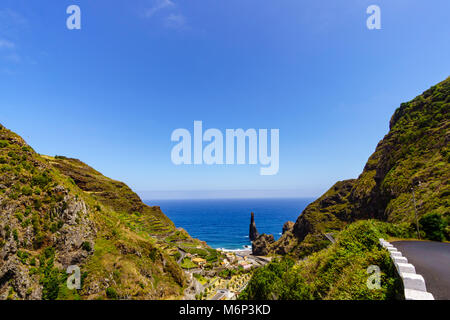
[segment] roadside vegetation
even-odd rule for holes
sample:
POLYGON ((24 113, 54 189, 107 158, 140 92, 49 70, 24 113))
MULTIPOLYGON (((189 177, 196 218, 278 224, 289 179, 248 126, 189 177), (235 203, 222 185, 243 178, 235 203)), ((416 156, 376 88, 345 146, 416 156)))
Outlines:
POLYGON ((303 260, 297 261, 288 256, 278 259, 255 271, 253 276, 244 292, 238 297, 243 300, 287 299, 296 300, 332 299, 380 300, 401 298, 401 284, 389 255, 387 251, 379 245, 379 238, 385 238, 389 236, 404 237, 410 233, 407 227, 371 220, 364 220, 349 225, 337 235, 337 241, 327 248, 312 254, 303 260), (372 265, 379 266, 381 273, 381 287, 377 289, 369 289, 367 282, 368 277, 367 268, 372 265))
POLYGON ((448 226, 450 218, 448 215, 444 220, 444 217, 438 213, 435 212, 424 215, 419 221, 423 236, 427 239, 435 241, 439 241, 450 240, 450 234, 448 226))

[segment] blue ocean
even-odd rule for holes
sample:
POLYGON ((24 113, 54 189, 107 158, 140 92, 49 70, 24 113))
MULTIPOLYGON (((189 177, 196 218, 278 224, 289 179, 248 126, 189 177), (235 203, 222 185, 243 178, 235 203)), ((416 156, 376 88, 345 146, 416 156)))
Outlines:
POLYGON ((197 200, 158 200, 146 201, 148 205, 160 206, 163 212, 174 222, 176 226, 184 228, 192 236, 206 242, 212 247, 232 250, 241 249, 252 244, 248 237, 251 211, 255 213, 255 221, 259 233, 273 234, 276 239, 280 237, 284 223, 288 221, 295 222, 302 211, 313 199, 298 198, 294 199, 284 199, 219 199, 197 200))

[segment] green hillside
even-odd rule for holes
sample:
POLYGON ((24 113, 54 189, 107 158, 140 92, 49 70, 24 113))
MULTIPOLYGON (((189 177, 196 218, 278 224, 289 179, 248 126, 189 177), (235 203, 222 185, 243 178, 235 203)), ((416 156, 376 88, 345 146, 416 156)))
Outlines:
POLYGON ((110 179, 78 160, 61 157, 39 156, 21 137, 0 125, 0 299, 174 299, 181 298, 187 283, 183 270, 177 263, 182 248, 189 247, 203 253, 205 257, 214 256, 217 261, 217 254, 204 243, 191 237, 182 229, 178 230, 159 208, 146 206, 135 193, 123 183, 110 179), (81 290, 69 291, 66 286, 67 275, 64 270, 70 265, 77 265, 81 268, 82 286, 81 290))
POLYGON ((284 254, 288 253, 298 256, 303 256, 327 246, 329 242, 324 236, 325 233, 332 233, 342 229, 346 224, 362 219, 373 218, 394 223, 402 223, 414 230, 415 214, 412 190, 414 190, 418 218, 434 212, 448 220, 450 212, 450 114, 450 77, 410 101, 401 105, 395 112, 390 122, 390 131, 378 144, 375 151, 369 158, 361 175, 356 179, 337 182, 323 195, 307 207, 298 218, 292 230, 285 233, 278 242, 271 245, 271 252, 284 254))
MULTIPOLYGON (((398 236, 403 234, 404 230, 391 224, 373 220, 363 220, 348 225, 336 235, 336 242, 327 248, 312 254, 305 259, 297 260, 285 256, 282 260, 275 260, 256 271, 244 292, 240 295, 240 299, 245 300, 376 300, 403 299, 402 285, 388 252, 379 245, 379 237, 398 236), (379 272, 379 287, 375 289, 366 285, 375 265, 379 272)), ((368 281, 373 285, 372 279, 368 281)))

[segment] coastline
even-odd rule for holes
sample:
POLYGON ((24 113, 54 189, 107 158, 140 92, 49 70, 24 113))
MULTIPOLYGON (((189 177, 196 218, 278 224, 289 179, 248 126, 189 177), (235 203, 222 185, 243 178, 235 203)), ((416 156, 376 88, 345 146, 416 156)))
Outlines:
POLYGON ((296 199, 286 198, 282 199, 237 199, 179 200, 145 200, 144 203, 159 207, 176 226, 184 229, 193 237, 205 242, 212 248, 233 252, 251 249, 251 243, 249 237, 250 212, 254 212, 256 225, 260 233, 273 234, 276 241, 281 235, 283 226, 286 221, 296 221, 300 212, 302 212, 312 200, 300 198, 296 199))
POLYGON ((248 256, 252 254, 252 250, 251 248, 239 249, 233 249, 217 248, 216 250, 223 252, 228 252, 233 253, 240 256, 248 256))

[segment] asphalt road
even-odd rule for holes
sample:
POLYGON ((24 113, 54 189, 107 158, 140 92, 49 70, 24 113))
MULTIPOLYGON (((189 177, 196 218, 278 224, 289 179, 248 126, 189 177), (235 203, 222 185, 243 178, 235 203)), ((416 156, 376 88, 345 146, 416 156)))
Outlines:
POLYGON ((433 294, 434 298, 438 300, 450 300, 450 243, 446 243, 426 241, 396 241, 391 243, 401 252, 403 256, 407 258, 409 263, 414 264, 417 274, 421 274, 425 280, 427 291, 433 294))

